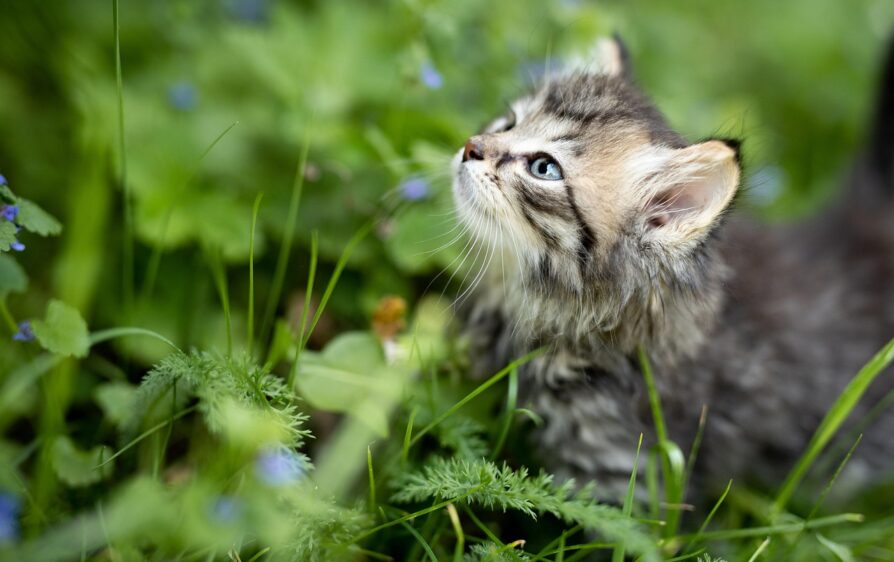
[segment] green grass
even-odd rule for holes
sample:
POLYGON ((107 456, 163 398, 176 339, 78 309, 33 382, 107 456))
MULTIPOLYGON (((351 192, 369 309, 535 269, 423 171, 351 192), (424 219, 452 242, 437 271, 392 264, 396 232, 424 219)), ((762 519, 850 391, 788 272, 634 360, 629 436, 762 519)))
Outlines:
POLYGON ((880 486, 843 501, 833 492, 862 437, 838 434, 846 420, 868 433, 873 428, 850 418, 867 388, 894 360, 894 340, 867 362, 837 400, 785 480, 769 490, 732 482, 689 511, 692 471, 709 418, 703 413, 692 448, 685 454, 668 436, 647 349, 640 354, 657 444, 638 451, 626 494, 619 505, 598 502, 589 483, 565 484, 539 468, 528 437, 543 421, 523 404, 519 367, 544 353, 539 349, 512 361, 483 381, 469 380, 465 342, 450 330, 449 279, 458 260, 446 163, 457 146, 519 93, 540 64, 585 49, 595 35, 620 30, 631 47, 636 75, 685 134, 698 139, 727 129, 746 136, 747 165, 771 188, 752 210, 778 219, 807 212, 831 194, 836 176, 857 149, 882 37, 875 29, 894 14, 887 4, 825 0, 673 5, 653 0, 637 5, 503 0, 287 2, 136 3, 113 1, 79 5, 14 2, 0 9, 0 169, 10 183, 0 191, 4 204, 27 198, 60 217, 65 230, 48 214, 17 233, 0 225, 0 249, 14 233, 28 245, 25 253, 0 252, 0 315, 5 328, 0 347, 0 560, 340 560, 737 561, 894 560, 893 490, 880 486), (23 320, 32 320, 38 340, 10 342, 23 320), (400 188, 407 179, 424 179, 427 193, 416 200, 400 188), (421 71, 430 66, 444 78, 441 87, 426 86, 421 71))

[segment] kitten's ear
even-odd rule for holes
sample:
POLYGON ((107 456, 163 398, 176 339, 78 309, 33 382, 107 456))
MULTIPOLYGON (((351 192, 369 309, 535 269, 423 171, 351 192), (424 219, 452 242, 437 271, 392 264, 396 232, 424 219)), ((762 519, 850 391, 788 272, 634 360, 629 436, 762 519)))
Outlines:
POLYGON ((582 73, 601 74, 611 76, 629 76, 629 70, 628 51, 617 34, 611 37, 602 37, 597 40, 588 51, 570 59, 566 65, 559 69, 558 74, 582 73))
POLYGON ((593 49, 591 56, 591 60, 595 70, 599 73, 611 76, 627 76, 629 73, 629 54, 619 35, 616 34, 611 37, 605 37, 598 39, 593 49))
POLYGON ((644 210, 647 227, 653 235, 670 243, 680 243, 699 239, 708 233, 718 219, 729 206, 738 188, 740 176, 740 169, 738 161, 738 143, 731 141, 713 140, 683 148, 674 150, 659 172, 651 177, 646 188, 644 210))

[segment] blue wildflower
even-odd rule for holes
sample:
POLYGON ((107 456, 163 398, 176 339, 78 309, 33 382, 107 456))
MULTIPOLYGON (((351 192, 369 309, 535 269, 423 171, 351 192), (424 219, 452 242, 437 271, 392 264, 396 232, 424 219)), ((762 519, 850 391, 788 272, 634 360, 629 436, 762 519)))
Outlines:
POLYGON ((23 321, 19 323, 19 330, 13 336, 13 340, 22 342, 33 341, 35 338, 31 325, 29 321, 23 321))
POLYGON ((18 252, 22 252, 27 248, 24 244, 17 240, 16 240, 11 243, 10 244, 10 248, 15 251, 18 252))
POLYGON ((429 194, 429 183, 423 179, 418 177, 412 177, 401 183, 399 187, 400 193, 402 198, 409 201, 417 201, 426 198, 429 194))
POLYGON ((6 220, 10 222, 14 222, 17 217, 19 213, 19 207, 16 205, 4 205, 0 207, 0 215, 6 220))
POLYGON ((19 516, 21 505, 20 499, 12 494, 0 492, 0 545, 13 542, 19 536, 19 516))
POLYGON ((7 180, 5 176, 1 174, 0 175, 0 185, 7 185, 7 180))
POLYGON ((267 22, 269 18, 269 4, 268 0, 229 0, 227 3, 227 8, 232 17, 246 22, 259 24, 267 22))
POLYGON ((233 523, 241 517, 243 510, 243 504, 239 499, 231 496, 222 495, 217 497, 214 501, 211 507, 211 513, 213 518, 220 523, 233 523))
POLYGON ((179 82, 170 86, 168 90, 168 100, 171 106, 180 111, 189 111, 195 108, 198 103, 198 96, 196 88, 191 84, 187 82, 179 82))
POLYGON ((442 76, 434 66, 429 62, 427 62, 422 65, 420 72, 420 78, 423 84, 428 88, 434 90, 442 87, 444 81, 442 76))
POLYGON ((306 462, 303 457, 294 451, 285 447, 277 447, 264 450, 258 456, 255 463, 255 472, 259 479, 270 486, 279 486, 296 482, 304 476, 306 469, 306 462))

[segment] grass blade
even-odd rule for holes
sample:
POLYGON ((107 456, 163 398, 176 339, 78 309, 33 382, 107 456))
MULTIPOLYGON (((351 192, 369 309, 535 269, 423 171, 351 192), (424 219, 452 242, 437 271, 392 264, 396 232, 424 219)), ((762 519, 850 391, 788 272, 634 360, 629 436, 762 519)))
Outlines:
POLYGON ((483 392, 498 382, 513 370, 544 353, 545 348, 539 348, 514 361, 501 370, 479 386, 465 397, 456 403, 446 411, 437 417, 416 434, 410 441, 410 446, 414 445, 426 434, 432 429, 449 417, 483 392))
MULTIPOLYGON (((623 516, 630 517, 632 513, 634 499, 636 480, 643 437, 642 432, 639 436, 637 448, 633 466, 624 503, 622 509, 623 516)), ((625 557, 625 549, 622 544, 613 551, 612 562, 623 562, 625 557)))
MULTIPOLYGON (((683 481, 685 469, 685 462, 682 452, 677 445, 669 439, 663 414, 659 395, 655 382, 649 359, 644 349, 640 347, 638 351, 640 364, 647 387, 650 406, 658 442, 657 447, 661 457, 662 470, 665 490, 665 506, 678 506, 682 503, 683 495, 683 481)), ((680 513, 678 509, 666 507, 664 535, 669 538, 676 534, 680 519, 680 513)))
POLYGON ((249 289, 247 319, 247 342, 249 355, 252 354, 254 339, 254 265, 255 237, 257 218, 261 201, 263 197, 263 193, 259 193, 256 197, 253 206, 250 236, 249 259, 249 289))
POLYGON ((806 450, 784 482, 771 509, 771 515, 777 515, 784 509, 798 485, 819 454, 841 426, 854 408, 869 386, 882 371, 894 361, 894 339, 892 339, 860 370, 843 391, 820 424, 808 445, 806 450))
POLYGON ((310 142, 310 131, 307 130, 294 176, 290 201, 282 242, 276 264, 270 291, 268 295, 261 333, 261 340, 266 341, 272 328, 273 319, 279 302, 293 242, 302 192, 310 142))

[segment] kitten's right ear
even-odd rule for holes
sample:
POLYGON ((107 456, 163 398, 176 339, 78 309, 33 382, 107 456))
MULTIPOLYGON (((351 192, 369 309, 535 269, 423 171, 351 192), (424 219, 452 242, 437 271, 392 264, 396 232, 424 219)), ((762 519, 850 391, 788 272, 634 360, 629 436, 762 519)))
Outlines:
POLYGON ((713 140, 679 149, 674 149, 656 172, 652 173, 643 193, 643 208, 644 218, 652 236, 672 245, 685 244, 701 238, 709 232, 718 219, 730 205, 738 188, 740 177, 738 158, 738 144, 719 140, 713 140))

